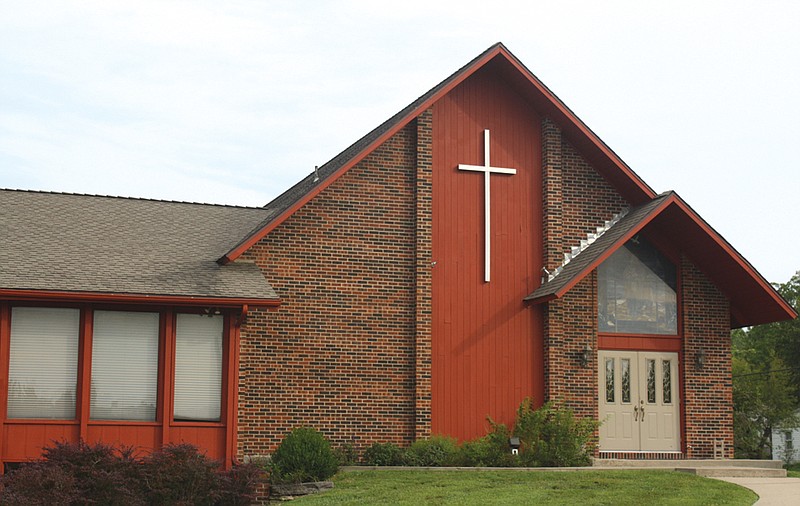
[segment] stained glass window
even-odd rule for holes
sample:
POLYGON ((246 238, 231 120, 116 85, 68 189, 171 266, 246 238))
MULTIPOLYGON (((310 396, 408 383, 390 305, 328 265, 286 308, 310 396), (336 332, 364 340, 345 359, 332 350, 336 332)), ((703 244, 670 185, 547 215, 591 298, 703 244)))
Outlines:
POLYGON ((637 236, 618 250, 598 267, 598 323, 600 332, 640 334, 677 334, 677 307, 676 298, 677 276, 675 266, 644 238, 637 236))
POLYGON ((631 384, 630 359, 621 359, 621 379, 622 401, 624 403, 631 403, 631 384))
POLYGON ((615 360, 612 358, 605 358, 605 370, 606 398, 606 402, 613 403, 615 399, 615 391, 614 364, 615 360))
POLYGON ((652 404, 656 403, 656 361, 652 359, 646 360, 647 380, 647 402, 652 404))
POLYGON ((668 404, 672 403, 671 386, 671 360, 662 360, 662 371, 663 393, 663 403, 668 404))

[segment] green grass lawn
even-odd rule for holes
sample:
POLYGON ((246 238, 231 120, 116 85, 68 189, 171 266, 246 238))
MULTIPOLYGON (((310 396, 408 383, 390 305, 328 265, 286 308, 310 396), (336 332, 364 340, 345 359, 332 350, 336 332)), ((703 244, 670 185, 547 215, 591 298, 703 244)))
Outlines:
POLYGON ((795 463, 797 464, 793 464, 786 467, 787 471, 787 473, 789 477, 800 478, 800 463, 795 463))
POLYGON ((313 505, 410 504, 447 504, 470 505, 501 504, 530 504, 579 506, 594 505, 752 505, 758 497, 749 490, 729 483, 682 473, 662 471, 594 471, 565 472, 485 471, 360 471, 341 473, 334 478, 335 486, 334 491, 298 499, 292 504, 313 505))

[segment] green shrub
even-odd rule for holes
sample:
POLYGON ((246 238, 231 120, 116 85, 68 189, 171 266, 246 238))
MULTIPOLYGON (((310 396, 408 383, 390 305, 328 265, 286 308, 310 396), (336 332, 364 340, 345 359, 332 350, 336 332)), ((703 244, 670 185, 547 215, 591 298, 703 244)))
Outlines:
POLYGON ((349 466, 353 465, 358 462, 358 453, 352 444, 346 443, 335 448, 334 452, 337 462, 339 466, 349 466))
POLYGON ((392 443, 374 443, 366 449, 363 455, 363 463, 367 465, 378 466, 394 466, 403 465, 403 451, 396 445, 392 443))
POLYGON ((302 427, 295 429, 286 436, 272 456, 271 467, 271 480, 275 483, 293 483, 319 481, 327 480, 337 472, 338 468, 337 460, 328 442, 322 434, 311 428, 302 427))
POLYGON ((577 419, 572 410, 564 406, 562 402, 547 402, 538 409, 533 409, 531 400, 527 397, 518 408, 513 434, 521 439, 520 461, 523 466, 569 467, 589 465, 595 443, 594 435, 600 423, 589 418, 577 419))
POLYGON ((428 439, 421 439, 414 442, 406 451, 404 457, 405 464, 410 466, 433 467, 443 467, 456 465, 459 451, 458 446, 455 439, 445 436, 435 435, 428 439))
POLYGON ((512 455, 509 443, 510 431, 505 425, 496 423, 489 417, 489 422, 492 428, 488 434, 480 438, 462 443, 459 452, 458 462, 460 466, 481 467, 511 467, 520 465, 518 455, 512 455))

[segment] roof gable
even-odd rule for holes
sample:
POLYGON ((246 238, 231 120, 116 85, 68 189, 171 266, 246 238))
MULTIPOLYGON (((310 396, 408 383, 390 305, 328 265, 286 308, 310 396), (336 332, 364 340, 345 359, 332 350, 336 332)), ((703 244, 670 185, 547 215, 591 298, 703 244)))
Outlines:
POLYGON ((502 43, 497 43, 369 133, 265 206, 271 212, 268 217, 218 260, 221 265, 235 260, 248 249, 361 160, 456 86, 480 69, 487 68, 498 73, 523 96, 530 100, 538 110, 558 123, 567 137, 592 161, 597 170, 615 186, 625 198, 637 205, 655 197, 655 192, 642 180, 553 93, 510 52, 502 43))
POLYGON ((640 231, 650 228, 680 245, 682 250, 690 259, 730 299, 732 328, 748 326, 796 318, 798 314, 763 277, 737 251, 674 192, 667 192, 647 203, 634 209, 565 266, 559 275, 544 283, 525 299, 534 303, 541 303, 561 297, 640 231))

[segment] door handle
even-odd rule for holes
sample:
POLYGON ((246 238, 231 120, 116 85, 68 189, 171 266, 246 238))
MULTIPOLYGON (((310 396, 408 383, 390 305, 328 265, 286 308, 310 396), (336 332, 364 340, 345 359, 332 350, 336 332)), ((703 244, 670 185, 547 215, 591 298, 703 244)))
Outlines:
POLYGON ((635 406, 634 409, 634 421, 638 421, 639 406, 635 406))
POLYGON ((640 405, 641 403, 640 410, 640 422, 644 423, 644 418, 645 410, 644 401, 642 400, 640 400, 640 405))

